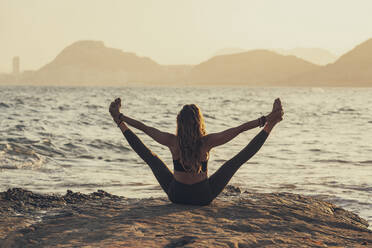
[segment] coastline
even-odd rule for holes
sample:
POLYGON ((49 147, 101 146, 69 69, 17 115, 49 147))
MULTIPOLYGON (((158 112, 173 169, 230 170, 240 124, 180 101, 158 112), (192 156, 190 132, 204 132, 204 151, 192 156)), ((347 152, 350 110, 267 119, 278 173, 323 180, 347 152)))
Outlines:
POLYGON ((239 188, 228 186, 222 195, 208 206, 193 206, 173 204, 165 198, 134 199, 113 195, 101 190, 89 194, 85 194, 69 191, 64 195, 37 194, 20 188, 14 188, 0 193, 0 247, 69 247, 73 246, 100 247, 254 247, 345 247, 366 247, 372 244, 372 231, 368 229, 368 222, 358 216, 333 204, 311 197, 289 193, 262 193, 240 192, 239 188))

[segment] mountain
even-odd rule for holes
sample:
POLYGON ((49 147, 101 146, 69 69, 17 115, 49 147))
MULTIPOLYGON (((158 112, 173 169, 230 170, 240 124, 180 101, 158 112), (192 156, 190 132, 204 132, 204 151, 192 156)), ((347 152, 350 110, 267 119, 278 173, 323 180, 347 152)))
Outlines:
POLYGON ((297 57, 318 65, 325 65, 330 63, 334 63, 336 61, 338 57, 327 50, 320 48, 296 48, 287 50, 283 49, 274 49, 273 51, 283 55, 293 55, 297 57))
POLYGON ((222 48, 224 49, 220 49, 216 51, 212 57, 223 55, 228 55, 233 54, 246 52, 247 51, 246 49, 238 48, 222 48))
POLYGON ((194 84, 225 84, 266 85, 278 85, 293 76, 307 72, 313 71, 321 68, 319 66, 293 56, 285 56, 266 50, 253 50, 247 52, 235 54, 217 56, 212 58, 207 61, 195 66, 192 69, 187 82, 194 84))
POLYGON ((62 50, 53 61, 43 67, 34 73, 34 81, 38 83, 67 84, 120 84, 130 82, 150 83, 154 82, 158 83, 162 81, 166 72, 163 67, 151 59, 144 57, 140 57, 133 53, 125 52, 118 49, 110 48, 106 47, 102 41, 78 41, 62 50))
POLYGON ((342 56, 335 62, 322 67, 317 70, 310 73, 305 73, 292 77, 289 81, 290 83, 294 83, 298 85, 331 86, 372 86, 372 39, 369 39, 342 56))
MULTIPOLYGON (((317 65, 324 65, 335 62, 338 57, 327 50, 320 48, 296 48, 292 49, 267 49, 269 50, 277 53, 283 55, 292 55, 317 65)), ((223 55, 227 55, 246 52, 250 50, 248 50, 243 49, 239 48, 226 48, 218 50, 213 57, 216 56, 223 55)))
POLYGON ((202 85, 228 85, 232 84, 262 86, 367 86, 372 87, 372 39, 369 39, 342 56, 333 63, 322 66, 314 64, 296 56, 290 55, 283 55, 267 50, 254 50, 242 52, 238 49, 237 53, 214 56, 208 60, 197 65, 161 65, 149 58, 137 56, 136 54, 107 47, 100 41, 78 41, 63 49, 50 63, 35 71, 26 71, 20 74, 0 74, 0 84, 71 85, 125 85, 130 84, 135 85, 139 84, 152 85, 181 85, 185 84, 202 85))

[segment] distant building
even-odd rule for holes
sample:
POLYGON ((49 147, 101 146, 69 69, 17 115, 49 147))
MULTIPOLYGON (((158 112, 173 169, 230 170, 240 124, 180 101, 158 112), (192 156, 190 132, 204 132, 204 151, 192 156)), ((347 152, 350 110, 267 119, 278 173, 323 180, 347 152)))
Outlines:
POLYGON ((20 58, 17 56, 16 55, 13 59, 13 74, 15 75, 19 75, 20 71, 20 58))

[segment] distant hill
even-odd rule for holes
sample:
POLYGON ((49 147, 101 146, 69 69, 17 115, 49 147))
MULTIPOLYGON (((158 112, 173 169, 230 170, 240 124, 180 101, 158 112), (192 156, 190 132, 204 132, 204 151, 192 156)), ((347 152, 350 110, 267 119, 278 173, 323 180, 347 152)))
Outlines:
POLYGON ((314 64, 321 65, 325 65, 330 63, 334 63, 336 61, 338 57, 327 50, 320 48, 296 48, 287 50, 283 49, 274 49, 273 51, 283 55, 293 55, 299 58, 301 58, 314 64))
POLYGON ((207 61, 195 66, 191 71, 188 82, 195 84, 227 84, 264 85, 278 85, 290 77, 307 72, 313 71, 318 69, 321 67, 293 56, 285 56, 266 50, 255 50, 236 54, 216 56, 207 61))
MULTIPOLYGON (((320 48, 296 48, 292 49, 266 49, 275 52, 282 55, 292 55, 317 65, 324 65, 335 62, 336 61, 338 57, 327 50, 320 48)), ((246 52, 250 50, 248 50, 240 48, 225 48, 219 50, 215 53, 213 57, 216 56, 223 55, 227 55, 246 52)))
POLYGON ((372 86, 372 39, 369 39, 342 56, 334 63, 324 66, 313 72, 309 73, 305 73, 292 77, 289 81, 289 83, 294 83, 298 85, 308 85, 345 86, 372 86))
POLYGON ((136 54, 107 47, 100 41, 78 41, 68 46, 59 53, 54 60, 36 71, 26 71, 20 74, 0 74, 0 84, 22 84, 55 85, 136 85, 140 84, 151 85, 183 85, 187 84, 198 85, 222 85, 281 86, 367 86, 372 87, 372 38, 357 46, 334 62, 323 66, 317 65, 293 55, 283 55, 267 50, 255 50, 240 52, 240 49, 219 52, 230 52, 235 51, 236 53, 215 56, 208 60, 197 65, 161 65, 149 58, 137 56, 136 54))
POLYGON ((60 84, 121 84, 130 82, 151 83, 161 83, 164 79, 166 71, 163 67, 151 59, 144 57, 140 57, 133 53, 125 52, 118 49, 105 47, 104 43, 100 41, 78 41, 62 50, 53 61, 43 67, 34 74, 34 81, 41 84, 45 83, 60 84))
POLYGON ((224 49, 220 49, 215 52, 212 57, 223 55, 227 55, 246 52, 248 51, 246 49, 238 48, 222 48, 224 49))

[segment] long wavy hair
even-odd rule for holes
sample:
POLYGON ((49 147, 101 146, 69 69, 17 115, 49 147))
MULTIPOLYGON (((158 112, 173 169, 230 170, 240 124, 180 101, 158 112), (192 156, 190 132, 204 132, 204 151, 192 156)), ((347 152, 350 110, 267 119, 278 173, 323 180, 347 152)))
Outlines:
POLYGON ((178 142, 180 149, 180 162, 186 172, 200 173, 201 169, 201 164, 202 160, 201 155, 202 137, 206 135, 204 119, 202 114, 199 108, 194 104, 190 104, 188 105, 184 105, 182 109, 179 113, 177 117, 177 134, 178 142))

